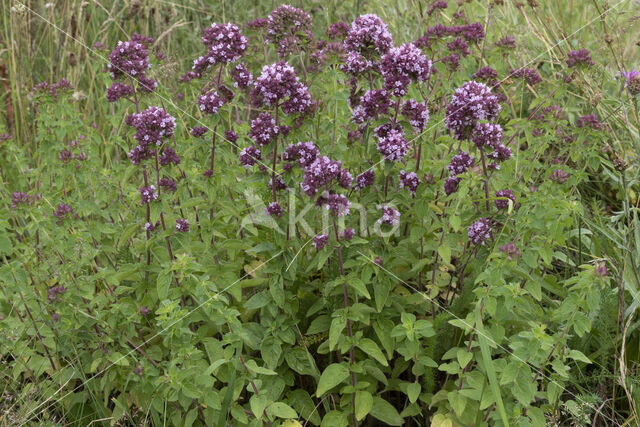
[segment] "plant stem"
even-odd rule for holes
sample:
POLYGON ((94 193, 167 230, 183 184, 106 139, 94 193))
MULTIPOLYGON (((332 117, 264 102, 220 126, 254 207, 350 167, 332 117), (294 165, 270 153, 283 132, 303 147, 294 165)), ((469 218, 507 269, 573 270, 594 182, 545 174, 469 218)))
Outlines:
MULTIPOLYGON (((346 281, 343 279, 343 289, 344 303, 347 317, 346 319, 348 335, 351 341, 351 345, 349 351, 350 367, 355 363, 353 340, 353 335, 351 321, 348 316, 349 306, 348 291, 346 281)), ((340 242, 336 220, 334 216, 333 221, 333 226, 336 239, 338 243, 337 249, 340 272, 342 277, 345 277, 342 255, 342 243, 340 242)), ((353 417, 354 425, 357 427, 358 423, 355 413, 355 393, 352 394, 353 417)), ((352 386, 355 387, 357 383, 355 372, 351 371, 352 386)))
POLYGON ((486 201, 486 210, 488 211, 490 210, 489 191, 489 177, 487 173, 484 151, 480 148, 483 171, 484 179, 484 186, 486 201))

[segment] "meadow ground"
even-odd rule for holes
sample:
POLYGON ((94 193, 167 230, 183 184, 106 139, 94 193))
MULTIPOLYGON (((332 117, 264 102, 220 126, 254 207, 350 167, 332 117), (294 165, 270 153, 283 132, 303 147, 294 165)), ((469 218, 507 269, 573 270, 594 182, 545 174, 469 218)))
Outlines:
POLYGON ((640 226, 638 222, 640 126, 640 2, 636 0, 482 0, 310 1, 100 0, 4 1, 0 10, 0 425, 322 425, 430 425, 435 426, 502 425, 639 426, 640 348, 640 226))

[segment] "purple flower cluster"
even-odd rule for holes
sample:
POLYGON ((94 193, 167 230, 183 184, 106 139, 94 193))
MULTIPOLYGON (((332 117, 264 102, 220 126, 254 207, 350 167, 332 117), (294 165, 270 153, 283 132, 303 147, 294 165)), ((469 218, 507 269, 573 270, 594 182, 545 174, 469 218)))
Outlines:
POLYGON ((415 172, 410 172, 408 173, 402 169, 399 175, 400 181, 399 187, 402 188, 406 187, 410 192, 415 197, 417 188, 420 183, 420 180, 415 172))
POLYGON ((176 218, 176 230, 179 232, 188 232, 189 230, 189 223, 187 219, 182 218, 178 218, 177 220, 176 218))
POLYGON ((521 254, 519 250, 514 243, 508 243, 508 244, 500 246, 499 250, 502 252, 507 254, 507 260, 511 260, 516 257, 520 257, 522 255, 521 254))
POLYGON ((305 168, 313 162, 319 155, 319 150, 316 145, 311 142, 300 142, 296 144, 290 144, 287 148, 284 155, 284 160, 289 161, 298 161, 300 167, 305 168))
POLYGON ((375 177, 374 171, 370 169, 360 174, 356 177, 356 189, 361 190, 372 185, 374 181, 375 177))
POLYGON ((61 286, 55 286, 48 289, 48 299, 51 303, 55 303, 66 291, 66 289, 64 285, 59 285, 61 286))
POLYGON ((446 110, 445 123, 446 128, 453 132, 456 139, 465 139, 473 129, 478 121, 483 120, 492 120, 496 118, 501 108, 499 104, 498 99, 485 84, 471 81, 456 89, 451 101, 447 106, 446 110))
POLYGON ((31 199, 30 196, 22 192, 14 192, 12 195, 12 201, 11 208, 15 210, 18 206, 29 203, 31 199))
POLYGON ((107 93, 106 98, 108 102, 114 102, 124 97, 128 97, 134 94, 134 89, 130 86, 116 81, 107 89, 107 93))
POLYGON ((439 1, 435 1, 428 11, 427 12, 427 13, 430 17, 436 10, 441 9, 445 10, 448 6, 448 5, 446 1, 441 0, 439 1))
POLYGON ((268 113, 260 113, 251 123, 250 128, 249 137, 255 141, 258 145, 263 146, 267 145, 276 139, 279 133, 279 129, 274 118, 268 113))
POLYGON ((541 82, 542 82, 542 79, 538 73, 535 69, 521 68, 516 69, 512 69, 509 75, 510 78, 523 78, 528 84, 532 86, 541 82))
POLYGON ((344 62, 340 65, 340 69, 344 72, 356 76, 363 73, 374 69, 378 65, 373 60, 367 59, 358 52, 351 51, 347 53, 344 62))
POLYGON ((239 158, 240 162, 245 168, 249 168, 255 164, 256 160, 261 160, 261 150, 254 146, 250 146, 243 149, 240 153, 239 158))
POLYGON ((451 176, 456 176, 462 174, 467 171, 467 169, 474 165, 474 158, 464 151, 461 151, 451 159, 450 164, 446 167, 451 176))
POLYGON ((141 204, 147 204, 151 202, 152 201, 157 200, 158 196, 156 192, 155 191, 155 185, 151 185, 147 187, 142 186, 139 190, 140 194, 141 204))
POLYGON ((426 33, 415 42, 416 46, 420 48, 431 47, 432 42, 447 36, 458 37, 462 37, 467 42, 477 42, 485 38, 484 25, 480 22, 470 24, 457 26, 452 26, 448 27, 441 24, 427 28, 426 33))
POLYGON ((245 64, 241 63, 235 66, 231 71, 231 76, 234 81, 234 86, 243 89, 247 87, 253 83, 253 75, 250 73, 245 64))
POLYGON ((589 127, 594 129, 599 130, 603 129, 603 125, 595 114, 590 114, 592 115, 587 115, 583 116, 578 119, 576 124, 578 128, 589 127))
POLYGON ((478 149, 499 147, 502 145, 503 137, 503 131, 500 125, 492 123, 481 122, 483 123, 477 123, 471 136, 471 139, 478 149))
POLYGON ((303 10, 287 5, 282 5, 271 12, 267 19, 267 39, 278 46, 278 53, 281 58, 293 52, 297 46, 301 44, 301 35, 303 34, 311 41, 312 35, 310 32, 312 22, 309 14, 303 10))
POLYGON ((59 219, 58 223, 63 220, 68 216, 70 216, 75 213, 74 212, 73 208, 70 206, 66 204, 62 203, 60 203, 57 208, 55 212, 54 210, 53 216, 54 216, 59 219))
POLYGON ((352 119, 355 123, 360 124, 377 117, 379 115, 387 114, 390 106, 390 102, 387 91, 381 89, 377 90, 368 90, 360 99, 359 105, 354 108, 352 114, 352 119))
POLYGON ((283 210, 279 203, 274 201, 269 204, 265 210, 268 215, 276 217, 281 217, 283 213, 283 210))
POLYGON ((241 34, 240 30, 237 25, 229 23, 225 24, 218 24, 214 23, 204 31, 202 38, 202 43, 210 49, 206 56, 207 60, 210 64, 228 63, 234 62, 242 56, 247 49, 248 40, 245 36, 241 34))
MULTIPOLYGON (((276 191, 283 190, 288 188, 286 184, 282 178, 278 176, 275 176, 275 189, 276 191)), ((273 178, 270 178, 269 181, 268 185, 269 189, 273 191, 273 178)))
POLYGON ((304 192, 311 197, 315 196, 318 190, 323 187, 328 186, 331 181, 340 177, 341 173, 341 162, 332 160, 326 156, 320 156, 305 168, 305 173, 303 181, 300 185, 304 192))
POLYGON ((343 216, 348 215, 350 211, 350 207, 351 203, 344 195, 338 194, 329 194, 324 202, 327 210, 330 210, 335 216, 339 217, 343 216))
POLYGON ((203 136, 208 130, 208 128, 204 126, 198 126, 192 128, 190 134, 194 137, 198 138, 203 136))
POLYGON ((223 24, 214 23, 205 30, 202 39, 203 44, 208 47, 209 51, 204 55, 199 57, 193 61, 193 74, 188 73, 182 78, 186 81, 200 77, 208 68, 217 64, 226 64, 237 61, 245 52, 248 44, 248 39, 242 34, 237 26, 231 23, 223 24))
POLYGON ((147 109, 135 114, 130 115, 125 122, 136 129, 136 133, 134 137, 140 145, 151 145, 149 144, 161 145, 164 139, 172 136, 175 128, 175 119, 162 109, 152 106, 147 109))
POLYGON ((404 103, 402 107, 402 113, 409 121, 413 128, 416 133, 421 132, 424 130, 429 119, 429 111, 427 105, 424 103, 420 103, 412 99, 410 99, 404 103))
POLYGON ((486 218, 481 218, 468 227, 468 236, 471 243, 484 245, 486 241, 491 237, 492 228, 488 219, 486 218))
POLYGON ((404 96, 407 92, 408 84, 412 81, 423 81, 427 80, 430 74, 432 66, 431 61, 426 58, 423 52, 412 43, 406 43, 399 47, 390 49, 382 58, 381 63, 381 70, 385 83, 386 88, 393 96, 404 96))
MULTIPOLYGON (((135 33, 130 40, 125 42, 119 41, 114 49, 108 56, 109 60, 108 69, 113 80, 120 80, 131 81, 128 79, 133 79, 138 82, 140 90, 147 92, 153 92, 157 87, 157 82, 147 77, 146 73, 150 66, 147 45, 151 43, 153 39, 141 36, 135 33)), ((124 96, 131 96, 134 92, 134 88, 126 84, 115 81, 106 94, 109 102, 114 102, 124 96)))
POLYGON ((393 226, 399 224, 400 212, 395 209, 385 205, 381 207, 382 215, 377 221, 380 224, 384 225, 384 224, 393 226))
POLYGON ((582 65, 589 67, 595 65, 595 62, 593 61, 589 52, 586 48, 574 51, 570 51, 567 56, 566 62, 569 67, 574 67, 582 65))
POLYGON ((451 176, 446 179, 444 186, 444 191, 447 196, 456 192, 457 192, 459 184, 461 180, 459 177, 453 176, 451 176))
POLYGON ((451 51, 457 53, 463 57, 469 56, 470 52, 469 47, 465 40, 459 37, 452 42, 447 43, 447 48, 451 51))
POLYGON ((358 52, 368 58, 374 49, 380 55, 384 55, 393 45, 393 41, 392 36, 387 26, 377 15, 370 14, 360 16, 353 21, 344 41, 344 44, 347 51, 358 52))
POLYGON ((507 49, 515 49, 516 45, 514 36, 510 35, 509 35, 500 39, 496 42, 496 46, 500 48, 507 49))
POLYGON ((313 239, 312 245, 318 250, 321 250, 325 246, 329 239, 329 235, 327 234, 317 234, 313 239))
POLYGON ((515 196, 512 190, 507 189, 505 190, 498 191, 494 194, 500 199, 496 199, 495 202, 496 207, 500 210, 507 209, 509 205, 509 201, 505 199, 511 200, 515 205, 516 200, 515 196))
POLYGON ((408 141, 405 137, 402 129, 393 128, 388 131, 385 136, 379 137, 379 141, 377 144, 377 148, 386 161, 401 161, 409 150, 410 145, 408 141))
POLYGON ((177 186, 176 182, 169 178, 160 178, 159 183, 160 187, 161 187, 166 191, 173 192, 177 191, 177 186))
POLYGON ((353 176, 348 170, 344 169, 342 169, 338 177, 338 181, 339 185, 343 188, 348 189, 350 188, 353 182, 353 176))
POLYGON ((265 65, 262 70, 261 74, 256 80, 254 89, 251 95, 254 104, 259 107, 265 104, 268 106, 275 106, 280 105, 285 114, 303 113, 308 110, 311 105, 311 98, 308 89, 301 83, 292 66, 285 62, 281 61, 270 65, 265 65))
POLYGON ((350 28, 349 25, 342 21, 338 21, 338 22, 331 24, 329 28, 326 30, 326 34, 329 40, 344 39, 348 33, 350 28))
POLYGON ((198 97, 198 103, 200 111, 206 114, 217 114, 219 109, 223 106, 224 102, 217 92, 211 91, 207 93, 198 97))
POLYGON ((60 92, 64 92, 69 90, 73 88, 70 82, 63 77, 61 80, 55 83, 51 84, 43 81, 35 85, 34 88, 37 92, 44 94, 46 93, 52 97, 57 101, 60 92))
MULTIPOLYGON (((488 66, 486 66, 481 68, 472 75, 473 79, 494 83, 498 77, 498 74, 496 70, 488 66)), ((491 84, 491 86, 495 86, 495 84, 491 84)))
POLYGON ((350 240, 354 237, 355 233, 355 230, 352 228, 346 228, 340 236, 346 240, 350 240))
POLYGON ((566 183, 569 177, 568 173, 560 169, 555 169, 552 173, 550 177, 552 180, 562 184, 566 183))

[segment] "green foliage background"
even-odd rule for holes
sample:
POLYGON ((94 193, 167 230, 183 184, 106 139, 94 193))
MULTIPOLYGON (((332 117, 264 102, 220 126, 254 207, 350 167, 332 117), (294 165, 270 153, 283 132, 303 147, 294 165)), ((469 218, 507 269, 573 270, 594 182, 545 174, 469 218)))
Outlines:
MULTIPOLYGON (((243 22, 268 15, 280 2, 258 1, 3 1, 0 55, 2 85, 0 129, 14 137, 0 144, 0 388, 3 393, 0 422, 5 425, 107 425, 353 425, 355 420, 372 425, 637 425, 638 311, 640 240, 637 215, 639 124, 637 101, 621 91, 620 69, 639 68, 640 17, 634 1, 467 1, 461 6, 471 22, 485 22, 488 36, 455 74, 438 65, 443 80, 437 94, 447 98, 481 66, 490 65, 505 77, 511 68, 534 66, 544 78, 540 85, 511 84, 505 91, 511 102, 501 115, 506 140, 514 136, 520 147, 491 181, 496 188, 513 188, 520 206, 500 215, 501 231, 487 247, 469 248, 465 228, 478 217, 475 202, 484 204, 481 174, 473 174, 450 199, 437 194, 454 142, 441 126, 415 138, 422 147, 421 173, 435 175, 434 185, 422 184, 416 199, 399 190, 391 198, 403 213, 401 234, 382 238, 357 237, 341 247, 346 275, 341 275, 333 245, 316 252, 303 230, 291 240, 275 229, 241 219, 259 211, 246 196, 248 190, 263 197, 269 193, 263 178, 246 174, 232 145, 218 144, 214 181, 203 178, 211 142, 190 138, 187 131, 196 124, 198 84, 180 85, 177 79, 201 52, 200 33, 212 22, 243 22), (132 139, 124 120, 132 106, 106 103, 104 96, 109 83, 104 52, 91 49, 98 40, 110 48, 135 32, 151 36, 168 59, 152 67, 161 89, 146 99, 148 106, 162 103, 177 120, 176 144, 183 161, 169 173, 180 182, 178 192, 153 206, 153 221, 163 212, 169 228, 147 241, 142 230, 145 220, 139 197, 140 175, 126 158, 132 139), (572 84, 563 83, 567 51, 587 47, 598 64, 593 69, 576 71, 572 84), (65 144, 81 135, 88 160, 75 167, 61 167, 57 155, 65 144), (34 84, 66 77, 76 89, 56 99, 34 93, 34 84), (567 118, 552 124, 535 123, 528 118, 538 109, 557 103, 567 118), (52 213, 61 201, 71 204, 80 218, 58 224, 52 213), (596 113, 608 128, 596 131, 576 127, 577 117, 596 113), (13 190, 42 195, 33 206, 10 207, 13 190), (507 56, 493 45, 502 36, 514 34, 518 48, 507 56), (516 240, 522 256, 510 260, 498 247, 516 240), (60 302, 48 302, 47 289, 62 285, 68 289, 60 302), (191 233, 171 232, 177 217, 190 218, 191 233), (557 167, 570 173, 564 185, 548 179, 557 167), (575 136, 570 144, 556 138, 558 129, 575 136), (604 279, 593 272, 603 261, 610 273, 604 279), (164 245, 170 240, 176 259, 171 260, 164 245), (351 306, 344 308, 343 288, 348 289, 351 306), (147 250, 153 255, 149 267, 143 262, 147 250), (142 317, 140 307, 148 307, 153 314, 142 317), (347 332, 347 319, 354 325, 352 338, 347 332)), ((342 72, 328 67, 311 79, 310 90, 323 104, 313 120, 291 133, 296 140, 312 140, 352 171, 361 171, 376 148, 371 137, 362 145, 348 143, 346 129, 351 117, 342 72)), ((361 13, 376 13, 389 25, 396 44, 417 39, 436 19, 427 15, 428 1, 296 2, 312 15, 316 37, 335 21, 350 22, 361 13)), ((248 145, 248 112, 240 95, 229 109, 204 124, 237 131, 240 146, 248 145)), ((358 199, 371 223, 375 222, 380 194, 369 192, 358 199)), ((430 125, 445 118, 441 102, 432 103, 430 125)), ((262 51, 248 55, 254 75, 264 63, 262 51)), ((381 165, 375 173, 396 177, 400 166, 381 165)), ((310 213, 308 221, 320 232, 321 214, 310 213)), ((438 18, 448 25, 457 2, 438 18)), ((288 185, 302 179, 299 170, 288 185)))

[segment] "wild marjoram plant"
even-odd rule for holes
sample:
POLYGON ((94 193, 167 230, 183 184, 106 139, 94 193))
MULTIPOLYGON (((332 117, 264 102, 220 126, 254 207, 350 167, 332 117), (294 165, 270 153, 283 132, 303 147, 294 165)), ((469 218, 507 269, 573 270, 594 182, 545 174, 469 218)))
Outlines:
MULTIPOLYGON (((573 189, 601 165, 598 142, 607 126, 591 111, 577 119, 560 107, 571 100, 565 87, 590 72, 594 62, 587 50, 572 51, 554 70, 514 69, 505 59, 516 44, 512 36, 489 41, 483 23, 470 23, 461 11, 454 13, 450 26, 436 24, 415 42, 399 43, 379 16, 368 14, 331 25, 319 40, 307 11, 281 5, 268 16, 240 26, 214 23, 201 36, 206 51, 180 79, 182 94, 176 97, 153 72, 165 56, 157 50, 150 58, 153 39, 136 34, 128 41, 119 41, 107 57, 113 132, 103 138, 76 116, 77 104, 65 82, 37 87, 37 159, 14 147, 12 154, 27 175, 1 218, 1 293, 3 372, 37 396, 20 422, 57 417, 80 423, 99 419, 135 425, 354 425, 548 425, 567 401, 584 406, 584 411, 594 415, 603 397, 576 384, 576 372, 612 362, 605 355, 591 361, 589 339, 602 300, 614 295, 604 263, 576 263, 568 250, 581 208, 573 189), (27 333, 31 341, 12 339, 27 333)), ((637 91, 637 74, 627 75, 628 92, 637 91)))

